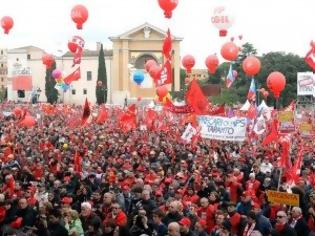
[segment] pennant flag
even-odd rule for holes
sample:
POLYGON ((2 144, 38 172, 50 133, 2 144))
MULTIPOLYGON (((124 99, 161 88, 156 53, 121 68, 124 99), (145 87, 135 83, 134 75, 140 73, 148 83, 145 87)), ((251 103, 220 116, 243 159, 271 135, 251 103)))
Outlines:
POLYGON ((250 101, 254 101, 256 98, 256 89, 255 82, 254 78, 252 78, 249 90, 247 95, 247 99, 250 101))
POLYGON ((70 74, 64 78, 64 83, 68 85, 69 85, 74 81, 76 81, 80 79, 81 75, 80 70, 80 66, 76 69, 70 74))
POLYGON ((207 114, 208 112, 209 107, 209 103, 207 99, 203 93, 196 79, 193 79, 187 92, 186 93, 186 103, 192 107, 195 113, 199 115, 203 114, 207 114))
POLYGON ((168 28, 167 34, 164 40, 163 47, 163 53, 166 59, 171 60, 171 56, 172 44, 172 40, 170 32, 170 31, 168 28))
POLYGON ((280 158, 279 166, 283 168, 291 168, 291 162, 289 157, 290 155, 290 147, 291 145, 290 138, 287 134, 287 136, 281 138, 279 142, 280 142, 282 149, 281 155, 280 158))
POLYGON ((88 101, 86 97, 84 108, 82 117, 81 121, 81 125, 84 125, 89 117, 91 112, 90 107, 88 103, 88 101))
POLYGON ((314 70, 315 70, 315 49, 312 45, 312 48, 309 50, 304 59, 307 64, 314 70))
POLYGON ((233 74, 232 64, 230 64, 230 65, 227 77, 226 78, 226 82, 225 80, 226 84, 226 87, 229 88, 230 88, 233 83, 235 79, 234 75, 233 74))

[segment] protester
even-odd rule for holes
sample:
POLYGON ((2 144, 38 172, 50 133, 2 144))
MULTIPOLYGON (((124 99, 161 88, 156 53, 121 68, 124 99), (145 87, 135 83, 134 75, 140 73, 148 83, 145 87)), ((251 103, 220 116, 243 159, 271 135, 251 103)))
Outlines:
MULTIPOLYGON (((257 138, 255 145, 247 141, 241 143, 203 139, 188 143, 180 139, 187 123, 187 116, 166 111, 157 112, 149 108, 139 108, 137 114, 128 108, 108 108, 107 120, 102 124, 97 124, 92 116, 85 126, 80 125, 82 108, 73 106, 57 105, 50 107, 55 112, 47 114, 42 104, 24 105, 9 102, 0 104, 0 108, 5 111, 13 111, 15 107, 20 106, 33 116, 40 115, 35 125, 30 128, 20 126, 21 117, 12 114, 0 119, 0 189, 0 233, 4 235, 22 235, 26 233, 33 235, 71 235, 124 236, 135 235, 164 236, 197 235, 201 236, 244 235, 304 235, 315 232, 315 173, 314 169, 315 157, 314 149, 310 148, 304 154, 305 158, 296 172, 292 173, 287 169, 279 168, 282 151, 276 142, 269 145, 262 145, 262 138, 257 138), (292 208, 282 203, 270 202, 267 194, 269 190, 277 190, 278 186, 282 192, 299 194, 299 207, 292 208), (145 123, 148 130, 142 130, 133 125, 133 121, 119 118, 127 114, 136 116, 136 121, 145 123), (146 117, 148 110, 156 113, 157 119, 153 122, 147 122, 146 117)), ((291 140, 293 166, 300 147, 314 147, 314 140, 302 140, 295 136, 291 140)), ((91 114, 97 113, 98 107, 94 107, 91 114)))

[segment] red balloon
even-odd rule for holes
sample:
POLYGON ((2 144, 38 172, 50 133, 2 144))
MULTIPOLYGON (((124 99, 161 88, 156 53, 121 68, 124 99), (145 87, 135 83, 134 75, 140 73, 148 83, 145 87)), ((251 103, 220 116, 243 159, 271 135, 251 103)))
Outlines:
POLYGON ((4 30, 4 33, 7 34, 8 34, 10 30, 13 26, 14 25, 14 21, 13 21, 12 17, 8 16, 4 16, 1 20, 1 26, 4 30))
POLYGON ((233 42, 228 42, 224 44, 221 49, 221 54, 223 58, 229 61, 233 61, 237 58, 239 50, 239 46, 238 48, 233 42))
POLYGON ((152 59, 150 60, 148 60, 145 64, 145 69, 148 73, 149 72, 152 66, 157 65, 156 61, 152 59))
POLYGON ((149 73, 151 77, 155 80, 158 80, 159 79, 161 75, 162 69, 159 65, 155 65, 151 66, 149 73))
POLYGON ((68 42, 68 48, 71 53, 75 53, 77 51, 78 45, 76 43, 72 42, 68 42))
POLYGON ((267 86, 273 93, 276 98, 279 98, 280 94, 283 90, 284 89, 286 84, 286 80, 285 76, 281 73, 276 71, 277 72, 274 72, 270 73, 267 79, 267 86))
POLYGON ((208 69, 208 70, 211 74, 215 74, 216 71, 219 64, 219 60, 217 56, 215 55, 211 55, 207 57, 205 63, 208 69))
POLYGON ((249 56, 243 61, 242 66, 243 69, 246 74, 246 75, 250 76, 254 76, 254 75, 258 74, 261 68, 261 63, 259 59, 257 57, 253 56, 249 56))
POLYGON ((168 94, 168 90, 166 86, 159 86, 158 88, 157 86, 156 93, 160 99, 161 99, 167 95, 168 94))
POLYGON ((85 23, 88 18, 88 11, 86 7, 82 5, 79 4, 79 5, 74 6, 71 11, 71 17, 72 19, 76 24, 77 29, 82 29, 83 24, 85 23))
POLYGON ((187 72, 187 73, 191 73, 191 69, 194 67, 195 63, 195 59, 194 57, 190 55, 187 55, 182 59, 182 63, 185 68, 187 72))
POLYGON ((172 16, 172 11, 176 8, 178 4, 178 0, 158 0, 159 6, 164 10, 164 14, 166 18, 171 18, 172 16))
POLYGON ((52 55, 48 54, 44 54, 42 57, 42 61, 45 66, 46 64, 46 69, 50 69, 54 62, 54 59, 52 55))
POLYGON ((29 115, 26 115, 24 119, 20 122, 20 125, 28 128, 32 128, 36 123, 36 122, 35 118, 29 115))

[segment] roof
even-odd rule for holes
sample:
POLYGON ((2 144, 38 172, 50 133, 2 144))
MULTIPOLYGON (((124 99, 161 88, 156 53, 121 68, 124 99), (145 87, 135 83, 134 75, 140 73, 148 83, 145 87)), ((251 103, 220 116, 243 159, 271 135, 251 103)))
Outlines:
POLYGON ((22 47, 21 47, 10 49, 10 51, 13 50, 11 51, 22 50, 33 50, 44 51, 44 50, 38 47, 30 45, 22 47))
MULTIPOLYGON (((124 33, 117 36, 109 37, 110 40, 121 39, 129 39, 129 36, 147 27, 151 28, 151 29, 160 34, 164 37, 165 36, 167 32, 147 22, 145 22, 145 23, 130 30, 124 33)), ((183 40, 183 38, 172 35, 174 41, 179 41, 183 40)))
MULTIPOLYGON (((97 50, 93 50, 85 49, 84 48, 82 57, 98 57, 99 55, 99 51, 97 50)), ((109 57, 113 56, 113 52, 114 51, 110 50, 105 49, 104 51, 104 55, 108 57, 109 57)), ((65 53, 62 57, 73 57, 73 54, 69 51, 65 53)))

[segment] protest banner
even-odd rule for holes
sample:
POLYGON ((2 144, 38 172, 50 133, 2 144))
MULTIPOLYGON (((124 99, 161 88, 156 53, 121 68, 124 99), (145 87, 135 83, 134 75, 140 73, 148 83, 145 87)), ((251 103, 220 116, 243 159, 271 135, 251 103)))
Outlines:
POLYGON ((245 139, 246 133, 247 119, 243 117, 242 118, 234 117, 231 118, 215 116, 198 116, 198 121, 201 128, 201 137, 211 139, 229 141, 244 141, 245 139))
POLYGON ((314 93, 314 83, 315 85, 314 74, 311 72, 298 72, 297 75, 297 94, 298 96, 305 95, 313 95, 314 93))
POLYGON ((293 206, 299 206, 299 195, 297 194, 293 194, 285 192, 282 192, 269 190, 267 192, 268 201, 269 201, 272 203, 276 203, 288 205, 293 206))
POLYGON ((294 113, 291 111, 279 111, 278 115, 278 119, 280 123, 279 127, 279 131, 282 133, 287 133, 294 132, 295 130, 294 117, 294 113))

